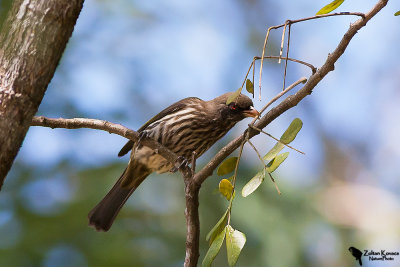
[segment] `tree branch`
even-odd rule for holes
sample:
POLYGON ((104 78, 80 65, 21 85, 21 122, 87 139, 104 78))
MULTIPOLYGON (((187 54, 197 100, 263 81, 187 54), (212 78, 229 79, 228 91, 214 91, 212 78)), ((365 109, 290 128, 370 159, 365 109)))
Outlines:
POLYGON ((136 142, 140 139, 140 144, 146 146, 150 148, 158 153, 170 162, 180 170, 185 177, 191 177, 192 175, 191 169, 187 166, 181 166, 179 161, 179 157, 173 152, 153 139, 146 137, 139 137, 139 133, 119 124, 117 124, 102 120, 82 118, 74 118, 70 119, 58 118, 59 119, 48 118, 41 116, 39 117, 35 116, 32 120, 31 126, 39 126, 53 128, 61 128, 72 129, 87 128, 101 130, 106 131, 110 133, 116 134, 136 142))
MULTIPOLYGON (((312 75, 310 77, 305 85, 299 91, 294 94, 289 96, 279 104, 279 105, 272 109, 259 120, 254 126, 260 129, 264 128, 275 119, 288 110, 294 107, 303 99, 308 95, 312 93, 312 91, 315 87, 330 71, 334 70, 334 65, 336 62, 344 52, 351 40, 360 29, 387 4, 388 0, 380 0, 369 12, 365 14, 365 17, 358 20, 351 25, 336 48, 328 57, 325 63, 312 75)), ((220 150, 208 163, 203 169, 196 173, 193 178, 195 183, 202 184, 213 172, 222 161, 240 146, 242 138, 244 138, 245 132, 242 135, 233 140, 220 150)), ((248 129, 245 131, 250 131, 250 138, 261 133, 253 129, 248 129)))
POLYGON ((199 240, 200 232, 199 209, 199 191, 201 186, 191 181, 185 186, 185 195, 186 205, 185 212, 187 232, 186 235, 186 252, 184 266, 187 267, 193 267, 197 266, 199 255, 199 240))
POLYGON ((45 92, 58 64, 83 5, 83 0, 60 0, 56 1, 36 0, 27 1, 15 0, 0 31, 0 189, 24 139, 32 118, 37 111, 45 92))

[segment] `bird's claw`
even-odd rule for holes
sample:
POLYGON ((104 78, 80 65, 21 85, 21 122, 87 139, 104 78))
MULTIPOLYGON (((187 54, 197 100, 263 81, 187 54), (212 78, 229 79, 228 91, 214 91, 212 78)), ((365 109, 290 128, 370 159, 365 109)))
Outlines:
POLYGON ((174 166, 170 171, 174 173, 174 172, 178 171, 178 170, 188 166, 189 164, 188 160, 184 157, 183 156, 179 156, 176 161, 175 165, 174 166))

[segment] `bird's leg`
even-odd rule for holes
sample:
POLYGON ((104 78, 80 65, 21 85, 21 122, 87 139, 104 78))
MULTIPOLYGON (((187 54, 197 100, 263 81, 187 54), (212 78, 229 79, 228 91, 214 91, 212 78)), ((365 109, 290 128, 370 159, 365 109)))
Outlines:
POLYGON ((183 156, 179 156, 176 161, 173 168, 169 171, 173 173, 174 173, 180 169, 188 166, 189 164, 188 160, 184 157, 183 156))

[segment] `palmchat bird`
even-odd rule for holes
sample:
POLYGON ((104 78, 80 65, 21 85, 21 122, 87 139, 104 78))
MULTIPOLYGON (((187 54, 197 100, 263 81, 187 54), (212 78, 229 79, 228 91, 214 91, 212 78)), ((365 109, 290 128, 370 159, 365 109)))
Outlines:
MULTIPOLYGON (((138 130, 139 134, 144 135, 155 140, 175 153, 180 157, 186 159, 191 159, 193 151, 197 158, 210 148, 213 144, 225 135, 236 123, 247 117, 256 117, 259 113, 254 109, 252 100, 247 96, 240 94, 234 101, 227 104, 228 99, 232 93, 227 93, 209 101, 204 101, 195 97, 185 98, 166 108, 146 123, 138 130)), ((121 208, 130 196, 144 180, 149 175, 154 172, 163 173, 170 171, 176 171, 174 165, 148 147, 140 145, 140 141, 137 145, 132 141, 128 141, 117 156, 123 156, 132 150, 128 166, 116 183, 108 193, 89 214, 89 224, 99 231, 108 231, 121 208)))

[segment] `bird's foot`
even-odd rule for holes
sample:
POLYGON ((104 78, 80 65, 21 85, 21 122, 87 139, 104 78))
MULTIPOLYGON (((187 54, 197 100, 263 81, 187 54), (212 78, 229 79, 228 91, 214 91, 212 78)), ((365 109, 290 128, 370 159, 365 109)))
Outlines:
POLYGON ((188 160, 184 157, 183 156, 179 156, 176 161, 173 168, 169 171, 174 173, 175 173, 175 172, 179 170, 179 169, 186 168, 189 164, 188 160))

